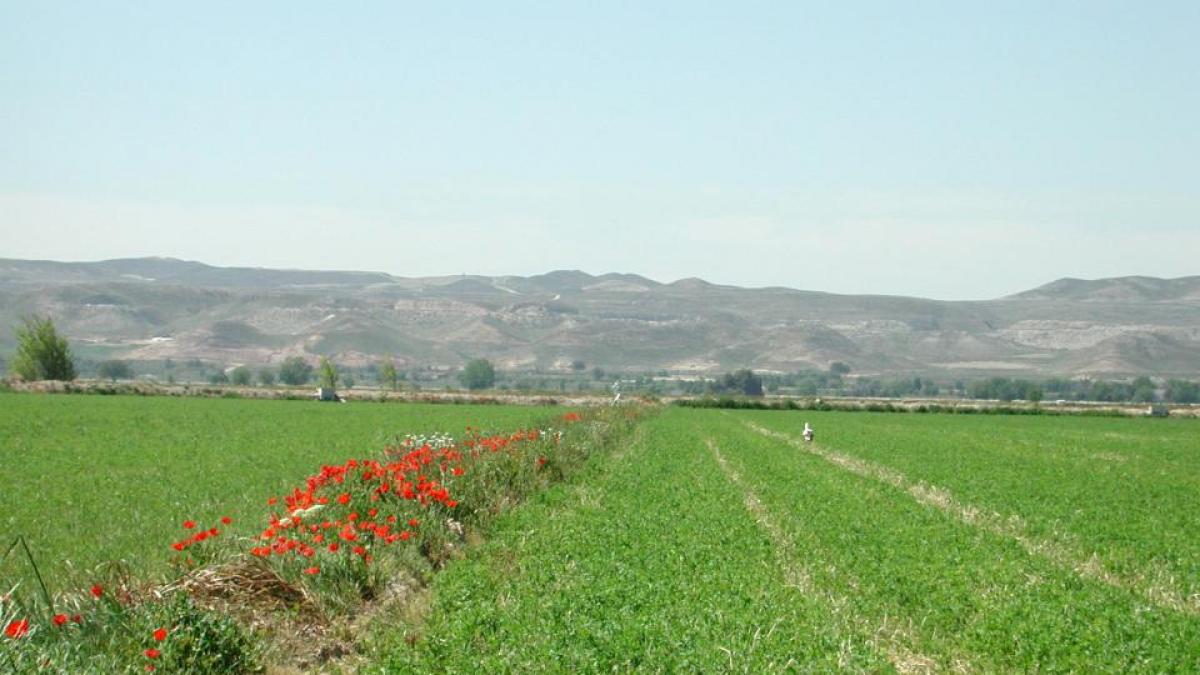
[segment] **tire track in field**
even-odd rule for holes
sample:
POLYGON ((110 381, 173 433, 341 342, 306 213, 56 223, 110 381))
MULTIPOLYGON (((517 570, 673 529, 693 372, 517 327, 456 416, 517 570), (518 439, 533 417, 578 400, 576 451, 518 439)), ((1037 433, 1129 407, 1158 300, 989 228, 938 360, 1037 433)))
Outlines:
MULTIPOLYGON (((771 516, 768 510, 750 486, 728 462, 712 439, 704 439, 723 473, 744 495, 744 504, 771 540, 776 557, 783 572, 786 586, 795 588, 806 596, 818 597, 830 607, 834 615, 845 623, 872 635, 872 642, 900 673, 926 673, 937 671, 937 661, 908 647, 915 641, 910 631, 893 619, 886 617, 876 625, 868 619, 851 613, 849 598, 838 595, 826 589, 819 589, 814 583, 808 570, 797 562, 799 558, 794 541, 771 516)), ((961 672, 973 670, 970 666, 956 661, 953 669, 961 672)))
POLYGON ((1086 553, 1066 535, 1058 538, 1037 537, 1028 532, 1025 519, 1017 514, 1004 515, 963 502, 946 489, 920 481, 914 481, 895 469, 828 449, 816 443, 806 443, 802 439, 743 420, 744 425, 763 436, 782 441, 857 475, 888 484, 906 493, 919 503, 933 507, 966 524, 1015 541, 1030 554, 1044 558, 1056 566, 1070 570, 1081 578, 1098 581, 1113 587, 1137 593, 1156 606, 1192 615, 1200 615, 1200 593, 1189 594, 1178 587, 1174 575, 1164 568, 1152 566, 1135 575, 1121 575, 1107 568, 1096 553, 1086 553))

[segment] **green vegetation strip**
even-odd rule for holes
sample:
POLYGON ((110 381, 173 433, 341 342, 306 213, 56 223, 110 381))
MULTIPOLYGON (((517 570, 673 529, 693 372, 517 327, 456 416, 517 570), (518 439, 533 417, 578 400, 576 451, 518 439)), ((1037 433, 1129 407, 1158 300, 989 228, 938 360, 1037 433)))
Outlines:
POLYGON ((864 617, 886 617, 913 638, 912 648, 946 669, 1138 672, 1193 671, 1200 667, 1200 624, 1193 616, 1158 607, 1121 589, 1082 578, 1042 557, 1033 555, 1013 539, 947 517, 941 509, 914 500, 909 493, 886 482, 852 473, 814 454, 744 428, 731 415, 713 416, 698 412, 679 422, 709 436, 795 546, 795 554, 805 561, 813 585, 848 600, 847 612, 864 617))
POLYGON ((834 413, 794 415, 740 412, 737 417, 797 444, 805 420, 818 426, 820 437, 815 449, 845 468, 866 473, 908 491, 916 500, 938 505, 953 516, 1018 540, 1023 546, 1085 576, 1135 590, 1159 606, 1200 615, 1200 512, 1195 497, 1200 490, 1200 424, 1193 420, 1070 418, 980 418, 915 416, 899 419, 883 415, 834 413))
POLYGON ((500 519, 492 539, 438 575, 425 620, 394 637, 379 668, 386 672, 525 672, 532 671, 591 672, 638 669, 656 672, 770 672, 791 669, 887 670, 890 666, 874 631, 843 620, 836 609, 795 581, 780 565, 776 543, 745 506, 746 496, 723 472, 702 438, 688 429, 688 414, 672 409, 645 423, 637 440, 608 462, 596 462, 572 484, 553 489, 500 519))

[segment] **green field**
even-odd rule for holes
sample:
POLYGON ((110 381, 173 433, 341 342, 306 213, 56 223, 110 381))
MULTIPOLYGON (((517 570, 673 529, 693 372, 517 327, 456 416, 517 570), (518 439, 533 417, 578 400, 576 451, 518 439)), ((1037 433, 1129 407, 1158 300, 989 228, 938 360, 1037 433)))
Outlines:
POLYGON ((1200 618, 1197 611, 1200 445, 1196 422, 1167 420, 671 410, 644 424, 641 437, 614 461, 596 467, 586 480, 554 491, 505 519, 490 543, 437 578, 427 619, 385 651, 383 670, 522 670, 556 667, 586 671, 639 669, 675 671, 889 670, 1180 672, 1200 670, 1200 618), (793 442, 806 420, 820 433, 815 447, 793 442))
MULTIPOLYGON (((450 558, 410 608, 355 630, 358 666, 381 672, 649 671, 653 672, 900 671, 1196 672, 1200 661, 1200 421, 1170 419, 701 410, 667 407, 642 420, 625 441, 582 462, 583 470, 484 521, 464 556, 450 558), (805 421, 817 428, 817 442, 807 445, 798 438, 805 421)), ((126 560, 144 577, 168 572, 169 544, 186 518, 208 523, 229 514, 234 535, 261 530, 266 498, 299 483, 321 463, 371 456, 405 432, 461 432, 468 426, 510 430, 560 417, 564 409, 192 399, 0 395, 1 536, 26 535, 54 579, 71 579, 65 559, 85 569, 110 560, 126 560)), ((573 444, 613 423, 611 418, 593 417, 574 428, 573 444)), ((462 509, 483 497, 464 488, 462 509)), ((529 465, 511 476, 540 475, 529 465)))
POLYGON ((43 571, 61 587, 74 582, 89 584, 88 572, 102 562, 125 560, 136 574, 153 578, 163 573, 184 520, 193 519, 206 528, 227 515, 234 520, 226 535, 248 535, 262 529, 267 498, 299 484, 323 464, 379 455, 383 447, 404 433, 461 433, 467 425, 508 431, 547 418, 554 412, 548 408, 462 405, 322 404, 318 402, 154 397, 50 396, 0 394, 0 491, 3 507, 0 517, 0 540, 5 546, 16 535, 25 535, 43 571))

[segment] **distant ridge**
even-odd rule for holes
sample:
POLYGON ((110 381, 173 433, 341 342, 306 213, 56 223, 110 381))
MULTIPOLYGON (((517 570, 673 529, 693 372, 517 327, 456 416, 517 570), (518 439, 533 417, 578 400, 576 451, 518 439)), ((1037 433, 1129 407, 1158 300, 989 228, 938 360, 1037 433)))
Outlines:
POLYGON ((197 262, 171 258, 156 257, 150 258, 115 259, 96 262, 75 262, 33 261, 0 259, 0 283, 28 281, 38 283, 129 280, 213 287, 267 288, 285 286, 329 285, 360 285, 391 282, 393 277, 383 273, 369 272, 317 271, 237 267, 216 267, 197 262))
POLYGON ((855 374, 929 375, 944 379, 998 375, 1021 377, 1154 375, 1200 376, 1200 276, 1166 279, 1139 276, 1092 280, 1066 278, 1014 295, 990 301, 954 302, 885 295, 843 295, 778 287, 747 289, 686 277, 666 284, 635 274, 557 270, 529 277, 468 275, 409 278, 378 272, 284 270, 217 266, 169 258, 136 258, 90 262, 69 262, 0 259, 0 356, 12 349, 13 328, 23 314, 49 314, 86 355, 148 360, 201 359, 226 364, 270 364, 292 355, 329 355, 343 363, 364 365, 390 355, 411 366, 456 367, 475 355, 490 358, 501 368, 559 370, 579 361, 606 369, 706 374, 746 367, 777 372, 826 367, 837 360, 849 364, 855 374))
POLYGON ((1013 299, 1067 300, 1086 302, 1191 302, 1200 300, 1200 275, 1170 279, 1141 276, 1122 277, 1093 280, 1085 280, 1073 278, 1063 278, 1037 288, 1010 296, 1013 299))

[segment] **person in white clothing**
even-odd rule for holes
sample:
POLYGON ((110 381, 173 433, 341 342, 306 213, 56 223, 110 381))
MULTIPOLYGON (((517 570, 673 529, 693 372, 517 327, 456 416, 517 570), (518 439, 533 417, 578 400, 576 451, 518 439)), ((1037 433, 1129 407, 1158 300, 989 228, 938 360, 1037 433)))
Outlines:
POLYGON ((806 421, 802 434, 803 438, 805 442, 812 442, 814 437, 814 431, 812 427, 806 421))

